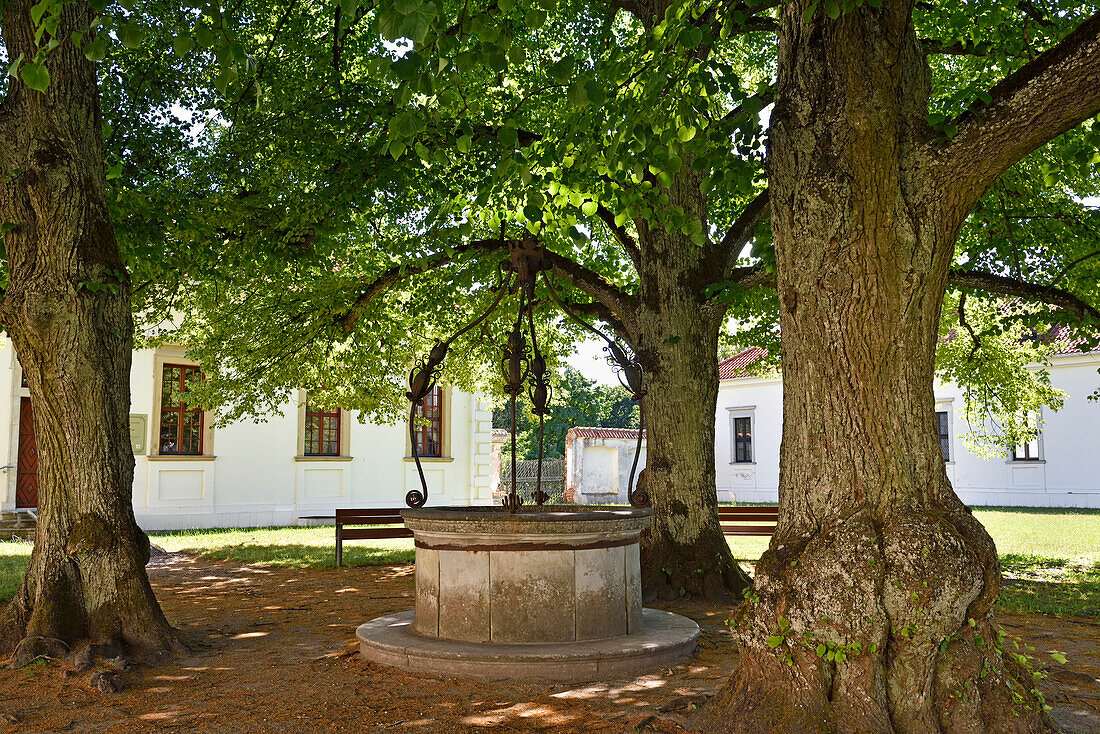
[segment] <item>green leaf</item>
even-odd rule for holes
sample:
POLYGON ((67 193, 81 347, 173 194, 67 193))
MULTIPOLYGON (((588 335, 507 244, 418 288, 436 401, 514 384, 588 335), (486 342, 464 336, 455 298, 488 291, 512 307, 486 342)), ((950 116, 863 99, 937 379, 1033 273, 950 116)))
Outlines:
POLYGON ((579 81, 570 87, 568 94, 568 100, 570 104, 577 108, 584 108, 589 102, 584 83, 579 81))
POLYGON ((419 120, 413 113, 406 111, 402 111, 393 117, 389 124, 389 129, 394 135, 407 138, 415 136, 419 130, 420 126, 419 120))
POLYGON ((217 41, 217 37, 211 29, 205 25, 199 25, 195 27, 194 36, 197 44, 205 48, 212 48, 217 41))
POLYGON ((677 136, 681 142, 687 142, 693 139, 697 132, 695 126, 682 126, 678 129, 677 136))
POLYGON ((471 139, 468 135, 463 135, 457 139, 456 147, 462 154, 469 154, 471 147, 471 139))
POLYGON ((824 6, 824 10, 827 16, 832 20, 837 20, 841 13, 840 5, 835 0, 826 0, 824 6))
POLYGON ((400 29, 406 18, 396 11, 384 6, 378 10, 378 31, 383 38, 390 41, 394 41, 398 39, 402 36, 400 29))
POLYGON ((182 57, 187 55, 195 46, 195 40, 189 35, 179 35, 173 41, 173 52, 178 56, 182 57))
POLYGON ((508 59, 513 65, 520 65, 526 61, 526 51, 522 46, 514 45, 508 49, 507 55, 508 59))
POLYGON ((123 162, 119 162, 107 169, 105 176, 105 180, 112 180, 120 177, 122 172, 123 166, 123 162))
POLYGON ((51 5, 51 0, 40 0, 42 1, 31 7, 30 13, 32 21, 35 26, 39 25, 44 14, 51 5))
POLYGON ((531 9, 525 15, 525 22, 528 27, 533 30, 539 30, 545 23, 547 18, 547 14, 541 10, 531 9))
POLYGON ((107 47, 104 35, 100 34, 89 44, 84 48, 84 54, 87 59, 94 62, 102 61, 107 56, 107 47))
POLYGON ((524 216, 531 222, 538 222, 542 221, 543 215, 541 209, 533 204, 527 204, 523 209, 524 216))
POLYGON ((398 35, 409 38, 418 45, 423 43, 431 26, 432 21, 436 18, 436 6, 432 3, 424 3, 411 12, 405 17, 398 30, 398 35))
POLYGON ((30 88, 40 92, 45 92, 49 85, 50 81, 50 74, 44 65, 33 62, 26 62, 22 67, 20 74, 25 84, 30 88))
POLYGON ((417 77, 418 73, 418 64, 411 54, 407 55, 394 61, 390 67, 396 78, 403 81, 407 81, 417 77))
POLYGON ((598 209, 598 203, 592 200, 586 200, 581 206, 581 210, 586 216, 591 216, 595 215, 598 209))
POLYGON ((514 149, 518 142, 518 133, 515 127, 506 124, 498 133, 498 139, 502 145, 509 149, 514 149))
POLYGON ((503 72, 507 67, 507 59, 504 51, 497 46, 488 46, 485 50, 485 60, 488 67, 496 72, 503 72))
POLYGON ((766 643, 770 648, 775 648, 782 644, 785 639, 784 635, 775 635, 767 638, 766 643))
POLYGON ((823 643, 818 645, 816 649, 816 653, 818 657, 822 657, 826 654, 827 650, 827 646, 823 643))
POLYGON ((1057 653, 1051 653, 1050 655, 1052 659, 1061 664, 1067 664, 1067 659, 1065 655, 1061 653, 1055 652, 1057 653))
POLYGON ((394 0, 394 8, 403 15, 407 15, 416 10, 424 4, 424 0, 394 0))
POLYGON ((134 23, 125 23, 118 28, 117 34, 120 41, 125 48, 130 49, 138 47, 141 43, 144 36, 144 30, 134 23))
POLYGON ((25 57, 25 53, 20 53, 18 57, 10 64, 7 70, 6 75, 14 78, 18 78, 18 71, 23 62, 25 57))

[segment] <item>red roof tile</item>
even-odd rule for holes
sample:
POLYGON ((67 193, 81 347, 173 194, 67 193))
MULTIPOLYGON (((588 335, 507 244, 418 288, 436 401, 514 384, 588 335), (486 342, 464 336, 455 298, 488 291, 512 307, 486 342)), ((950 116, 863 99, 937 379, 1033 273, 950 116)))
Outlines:
POLYGON ((750 376, 745 369, 766 356, 769 352, 761 347, 750 347, 739 353, 720 362, 718 366, 720 380, 750 376))
MULTIPOLYGON (((614 428, 608 427, 571 427, 567 433, 567 441, 571 441, 575 438, 614 438, 637 439, 638 435, 637 429, 614 428)), ((645 437, 645 432, 643 432, 643 440, 645 437)))

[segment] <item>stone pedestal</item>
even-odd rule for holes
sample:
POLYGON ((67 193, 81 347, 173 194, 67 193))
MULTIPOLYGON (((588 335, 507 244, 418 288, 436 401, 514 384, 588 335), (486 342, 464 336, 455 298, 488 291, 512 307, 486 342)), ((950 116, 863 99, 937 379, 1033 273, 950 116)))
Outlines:
POLYGON ((381 618, 358 628, 361 650, 367 658, 408 669, 442 673, 452 672, 499 677, 542 677, 573 680, 609 674, 623 675, 674 662, 691 654, 699 631, 695 623, 677 615, 642 609, 638 540, 653 514, 649 508, 582 509, 572 506, 525 509, 513 515, 500 507, 426 508, 405 510, 402 514, 416 544, 416 604, 412 621, 407 614, 381 618), (646 630, 647 622, 660 619, 654 629, 646 630))

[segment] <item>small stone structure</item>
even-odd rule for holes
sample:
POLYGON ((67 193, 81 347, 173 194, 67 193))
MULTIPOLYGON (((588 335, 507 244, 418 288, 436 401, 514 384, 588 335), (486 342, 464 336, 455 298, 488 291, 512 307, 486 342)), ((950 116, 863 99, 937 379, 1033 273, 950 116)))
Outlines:
POLYGON ((693 652, 699 629, 694 622, 673 613, 642 609, 638 537, 650 521, 653 510, 629 508, 586 510, 567 506, 546 507, 510 513, 500 507, 422 508, 402 512, 416 544, 416 610, 373 620, 357 630, 362 655, 374 661, 416 671, 496 677, 577 680, 627 676, 684 659, 693 652))
MULTIPOLYGON (((638 436, 637 429, 593 427, 572 427, 567 433, 565 447, 566 469, 566 500, 579 504, 624 504, 629 502, 628 484, 638 436)), ((643 435, 635 482, 646 465, 646 441, 643 435)))

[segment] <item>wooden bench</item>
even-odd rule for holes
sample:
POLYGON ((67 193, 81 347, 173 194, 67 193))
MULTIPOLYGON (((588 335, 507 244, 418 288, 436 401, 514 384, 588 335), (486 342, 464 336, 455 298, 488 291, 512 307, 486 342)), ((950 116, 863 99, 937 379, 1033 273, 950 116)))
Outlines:
MULTIPOLYGON (((412 532, 405 527, 398 508, 371 508, 367 509, 337 509, 335 517, 336 565, 342 567, 342 546, 344 540, 402 538, 412 537, 412 532), (345 527, 370 525, 375 527, 345 527)), ((729 536, 771 536, 775 531, 778 518, 778 506, 719 506, 718 511, 723 534, 729 536)))
POLYGON ((335 517, 335 534, 336 544, 335 555, 337 568, 342 565, 342 546, 344 540, 401 538, 412 537, 412 532, 405 527, 398 508, 371 508, 369 509, 337 509, 335 517), (345 526, 362 526, 368 525, 377 527, 353 527, 345 528, 345 526))
POLYGON ((778 518, 778 506, 719 506, 718 510, 720 523, 725 536, 770 536, 774 534, 778 518))

